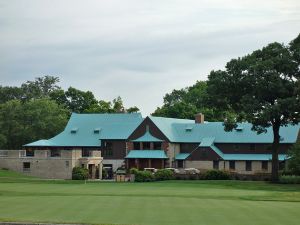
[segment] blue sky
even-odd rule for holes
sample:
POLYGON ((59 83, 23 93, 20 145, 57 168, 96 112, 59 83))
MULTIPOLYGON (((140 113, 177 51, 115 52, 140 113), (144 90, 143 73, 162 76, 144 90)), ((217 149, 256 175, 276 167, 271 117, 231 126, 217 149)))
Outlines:
POLYGON ((71 86, 84 90, 91 90, 98 99, 111 100, 121 95, 126 107, 135 105, 140 108, 144 116, 149 114, 162 104, 164 94, 173 90, 194 84, 198 80, 206 80, 208 74, 211 70, 222 69, 227 61, 233 58, 244 55, 275 41, 287 43, 298 35, 300 31, 300 0, 294 0, 209 0, 158 0, 88 0, 84 1, 68 0, 17 0, 0 0, 0 71, 1 85, 18 85, 27 80, 32 80, 36 77, 46 75, 60 76, 61 81, 60 85, 64 88, 71 86))

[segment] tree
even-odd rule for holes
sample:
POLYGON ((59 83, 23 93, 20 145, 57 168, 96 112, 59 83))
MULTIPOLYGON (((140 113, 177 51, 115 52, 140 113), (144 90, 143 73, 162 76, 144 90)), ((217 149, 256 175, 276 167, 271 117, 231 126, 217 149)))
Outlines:
POLYGON ((267 132, 267 127, 272 127, 273 133, 272 156, 272 182, 278 182, 278 151, 280 140, 280 127, 284 126, 297 124, 299 121, 300 103, 299 94, 299 62, 295 57, 299 51, 299 37, 288 46, 278 43, 272 43, 265 47, 241 58, 234 59, 227 63, 225 71, 212 71, 209 76, 208 87, 208 92, 216 106, 235 112, 237 116, 228 118, 225 122, 225 130, 231 130, 237 127, 237 122, 243 121, 247 121, 253 124, 252 129, 258 133, 267 132))
POLYGON ((297 175, 300 176, 300 143, 297 143, 290 149, 288 153, 289 157, 288 164, 288 168, 293 175, 297 175))
POLYGON ((127 113, 136 113, 140 111, 138 107, 134 106, 132 107, 131 107, 127 109, 126 110, 127 113))
POLYGON ((17 99, 21 100, 24 94, 23 95, 23 91, 20 87, 0 86, 0 104, 4 103, 11 100, 17 100, 17 99))
POLYGON ((66 100, 67 102, 65 104, 71 112, 83 113, 84 112, 87 110, 89 110, 92 106, 97 104, 97 101, 92 92, 88 91, 85 92, 72 87, 69 87, 67 91, 65 93, 66 100))
POLYGON ((122 99, 119 95, 116 99, 113 99, 113 108, 114 112, 119 113, 123 113, 125 112, 125 108, 124 108, 122 99))
POLYGON ((20 149, 22 145, 27 143, 41 139, 46 139, 52 137, 62 130, 65 126, 68 118, 68 114, 67 110, 57 104, 55 101, 47 99, 33 99, 24 103, 19 100, 12 100, 0 105, 0 148, 5 149, 20 149))
POLYGON ((197 81, 195 85, 178 90, 174 90, 169 94, 168 92, 164 97, 164 104, 162 107, 158 107, 152 115, 157 116, 177 118, 188 119, 194 119, 195 114, 200 112, 204 114, 207 121, 217 121, 222 120, 227 112, 225 110, 221 109, 216 110, 216 109, 210 100, 207 91, 207 81, 197 81))
POLYGON ((49 97, 50 93, 56 90, 58 90, 61 88, 56 84, 60 81, 58 77, 50 76, 45 76, 43 77, 38 77, 33 81, 28 81, 22 84, 21 88, 23 92, 23 100, 27 100, 34 99, 49 97))

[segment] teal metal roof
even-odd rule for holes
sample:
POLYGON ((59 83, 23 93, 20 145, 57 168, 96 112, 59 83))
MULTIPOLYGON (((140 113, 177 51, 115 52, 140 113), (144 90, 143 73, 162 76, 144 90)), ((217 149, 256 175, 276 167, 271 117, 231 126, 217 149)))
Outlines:
MULTIPOLYGON (((217 153, 223 160, 253 160, 251 161, 271 160, 272 158, 272 154, 225 154, 218 148, 214 145, 210 145, 211 149, 217 153)), ((284 154, 279 154, 278 156, 280 161, 282 161, 286 159, 288 155, 284 154)))
MULTIPOLYGON (((224 154, 224 160, 243 160, 248 161, 246 160, 255 161, 267 161, 272 160, 272 154, 224 154)), ((280 161, 287 159, 287 155, 283 154, 279 154, 278 156, 280 161)))
POLYGON ((152 134, 148 131, 146 131, 144 135, 134 140, 131 141, 134 142, 163 142, 163 140, 157 138, 151 135, 152 134))
POLYGON ((166 159, 168 158, 163 150, 131 150, 125 158, 129 159, 131 158, 135 158, 152 159, 166 159))
POLYGON ((191 154, 189 153, 180 153, 175 156, 175 160, 184 160, 191 154))
POLYGON ((140 113, 132 113, 128 114, 124 113, 120 114, 79 114, 73 113, 66 126, 63 132, 48 140, 42 140, 25 145, 24 146, 30 146, 34 147, 43 146, 85 146, 89 147, 102 145, 100 139, 111 139, 126 140, 129 136, 143 120, 143 119, 140 113), (100 132, 93 132, 97 130, 100 132))
MULTIPOLYGON (((238 125, 239 129, 228 132, 224 131, 223 122, 207 122, 199 124, 194 122, 194 120, 178 119, 158 117, 148 116, 153 122, 165 135, 171 142, 180 143, 199 143, 205 138, 215 138, 214 143, 273 143, 273 132, 271 127, 267 129, 267 133, 258 134, 255 131, 251 130, 253 124, 247 123, 239 123, 238 125), (190 128, 187 131, 187 125, 190 128)), ((281 143, 294 143, 296 142, 300 126, 299 124, 294 126, 290 125, 288 126, 284 126, 280 128, 280 134, 282 138, 281 143)))
POLYGON ((207 137, 202 139, 200 144, 199 147, 211 147, 209 146, 213 145, 215 138, 213 137, 207 137))

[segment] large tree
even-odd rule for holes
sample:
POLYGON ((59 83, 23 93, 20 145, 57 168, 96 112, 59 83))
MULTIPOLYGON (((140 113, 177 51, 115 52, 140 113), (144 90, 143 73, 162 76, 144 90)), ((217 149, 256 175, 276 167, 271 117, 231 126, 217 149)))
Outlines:
POLYGON ((234 59, 227 63, 225 71, 212 71, 209 76, 208 87, 208 92, 214 104, 222 108, 226 108, 235 112, 237 116, 228 118, 225 122, 225 130, 233 130, 237 126, 236 122, 247 121, 253 124, 252 129, 259 133, 266 132, 268 127, 272 127, 273 133, 272 156, 272 181, 278 181, 278 150, 280 142, 280 128, 283 126, 298 124, 299 120, 300 104, 299 93, 299 60, 300 53, 299 42, 300 38, 298 37, 287 46, 279 43, 272 43, 265 47, 241 58, 234 59))

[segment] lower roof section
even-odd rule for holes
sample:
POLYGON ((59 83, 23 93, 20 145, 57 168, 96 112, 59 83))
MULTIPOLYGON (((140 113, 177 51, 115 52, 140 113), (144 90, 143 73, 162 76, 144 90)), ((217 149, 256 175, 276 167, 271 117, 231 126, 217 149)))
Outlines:
POLYGON ((166 159, 168 158, 163 150, 131 150, 125 158, 128 159, 137 159, 141 158, 146 159, 166 159))

